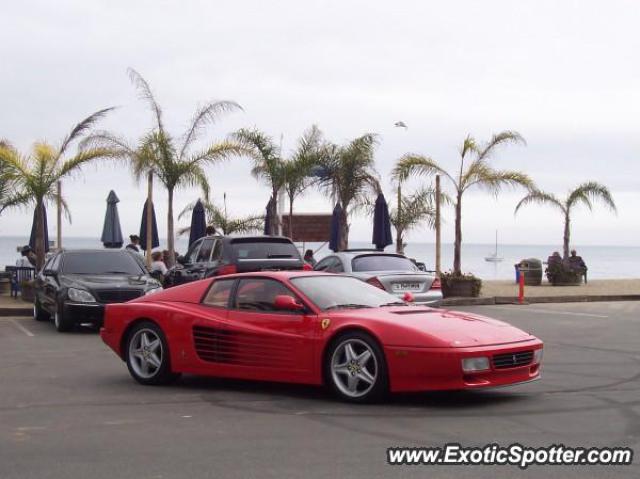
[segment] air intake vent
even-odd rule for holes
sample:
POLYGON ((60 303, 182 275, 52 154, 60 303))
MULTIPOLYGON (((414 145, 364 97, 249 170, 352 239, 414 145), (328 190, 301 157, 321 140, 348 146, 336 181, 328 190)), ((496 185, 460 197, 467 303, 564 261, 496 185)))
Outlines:
POLYGON ((411 315, 418 314, 433 313, 433 311, 431 310, 418 310, 412 309, 410 310, 395 311, 391 312, 394 314, 401 315, 411 315))
POLYGON ((529 350, 530 351, 522 351, 514 353, 510 353, 495 355, 493 356, 493 360, 494 368, 499 369, 503 369, 523 366, 527 365, 531 363, 533 358, 533 351, 529 350))
POLYGON ((217 328, 194 326, 193 331, 194 345, 198 356, 201 360, 214 363, 222 363, 246 366, 284 368, 293 367, 292 353, 293 341, 286 339, 274 339, 261 335, 217 328))

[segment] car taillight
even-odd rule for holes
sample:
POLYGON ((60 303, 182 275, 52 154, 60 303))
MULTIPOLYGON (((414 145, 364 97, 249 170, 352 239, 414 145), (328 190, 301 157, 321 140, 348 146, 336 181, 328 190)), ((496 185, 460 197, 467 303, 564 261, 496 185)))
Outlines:
POLYGON ((436 277, 432 283, 430 289, 441 289, 441 282, 439 277, 436 277))
POLYGON ((375 277, 372 277, 366 281, 367 283, 383 290, 385 290, 385 288, 383 284, 375 277))
POLYGON ((303 265, 302 270, 307 271, 313 271, 313 266, 308 263, 305 262, 303 265))
POLYGON ((237 266, 233 264, 228 264, 230 265, 225 265, 221 267, 218 271, 218 275, 224 275, 233 274, 237 272, 237 266))

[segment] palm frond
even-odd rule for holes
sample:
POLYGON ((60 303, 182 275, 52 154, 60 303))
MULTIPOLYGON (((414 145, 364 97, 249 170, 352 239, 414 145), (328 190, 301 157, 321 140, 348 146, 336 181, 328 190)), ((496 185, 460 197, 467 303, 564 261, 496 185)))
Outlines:
POLYGON ((403 182, 412 176, 428 176, 440 174, 448 178, 457 187, 457 183, 452 176, 431 158, 416 154, 409 153, 404 155, 397 161, 396 165, 392 171, 392 177, 397 181, 403 182))
POLYGON ((467 182, 463 185, 463 191, 465 191, 473 186, 477 186, 483 188, 496 195, 500 192, 503 187, 524 187, 531 190, 535 187, 533 181, 527 174, 517 171, 511 170, 496 170, 490 167, 485 163, 476 162, 473 173, 469 178, 467 182))
POLYGON ((191 144, 197 139, 202 129, 208 124, 213 124, 221 114, 236 110, 242 110, 241 106, 235 102, 231 101, 218 101, 211 102, 198 109, 191 121, 191 124, 184 137, 182 146, 178 157, 182 158, 191 144))
POLYGON ((516 131, 511 131, 507 130, 493 135, 491 139, 478 151, 478 159, 482 161, 490 157, 493 151, 498 147, 505 144, 519 144, 526 145, 525 139, 516 131))
POLYGON ((137 71, 132 68, 128 68, 128 74, 131 81, 138 90, 140 98, 148 102, 154 114, 158 129, 163 132, 164 128, 162 118, 162 110, 155 98, 148 83, 137 71))
POLYGON ((64 153, 70 144, 92 128, 95 123, 106 115, 111 111, 115 109, 115 107, 110 107, 98 111, 92 114, 77 124, 63 141, 59 151, 59 156, 64 153))
POLYGON ((570 209, 580 202, 592 210, 592 201, 600 201, 611 210, 615 212, 617 211, 615 204, 610 191, 605 185, 594 181, 590 181, 580 185, 570 192, 565 204, 567 209, 570 209))
POLYGON ((566 210, 564 205, 556 196, 551 193, 544 192, 539 190, 532 190, 520 200, 516 206, 514 211, 514 215, 523 207, 530 204, 551 205, 559 209, 561 212, 566 213, 566 210))

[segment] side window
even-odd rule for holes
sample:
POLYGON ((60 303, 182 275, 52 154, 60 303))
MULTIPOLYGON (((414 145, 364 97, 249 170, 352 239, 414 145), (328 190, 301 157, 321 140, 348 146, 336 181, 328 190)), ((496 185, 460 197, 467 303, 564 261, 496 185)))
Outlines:
POLYGON ((281 283, 275 280, 259 278, 261 279, 248 279, 240 280, 235 299, 235 308, 241 310, 268 312, 276 311, 273 304, 276 296, 281 295, 286 295, 295 297, 294 293, 281 283))
POLYGON ((218 261, 222 259, 222 241, 218 240, 216 240, 214 246, 211 261, 218 261))
POLYGON ((228 306, 229 297, 235 281, 231 279, 225 280, 217 279, 219 280, 215 280, 209 291, 203 301, 204 304, 211 306, 227 308, 228 306))
POLYGON ((203 262, 210 262, 211 253, 213 248, 214 239, 206 239, 203 240, 197 256, 196 262, 200 263, 203 262))
POLYGON ((316 265, 315 270, 320 271, 326 271, 331 265, 333 261, 334 257, 328 257, 323 259, 316 265))
POLYGON ((337 257, 333 257, 333 261, 326 271, 333 273, 339 273, 344 272, 344 267, 343 269, 342 261, 337 257))
POLYGON ((50 270, 56 272, 58 271, 60 262, 61 254, 58 254, 53 257, 49 259, 49 261, 45 264, 44 269, 46 270, 50 270))
POLYGON ((186 255, 185 255, 187 263, 191 264, 195 262, 200 246, 202 243, 201 239, 200 241, 195 242, 189 249, 186 255))

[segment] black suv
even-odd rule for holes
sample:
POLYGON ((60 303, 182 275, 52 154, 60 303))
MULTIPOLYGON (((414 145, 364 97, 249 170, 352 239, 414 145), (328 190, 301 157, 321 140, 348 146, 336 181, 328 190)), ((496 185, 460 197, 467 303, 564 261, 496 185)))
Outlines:
POLYGON ((35 280, 34 319, 41 321, 48 320, 53 317, 56 329, 61 332, 71 330, 76 323, 87 323, 102 324, 105 304, 125 302, 143 295, 162 290, 161 284, 150 276, 140 257, 125 250, 63 250, 49 258, 35 280))
POLYGON ((304 261, 296 247, 289 238, 276 236, 248 236, 244 237, 222 236, 209 236, 200 239, 192 244, 186 254, 178 258, 179 265, 169 270, 164 281, 164 286, 169 287, 209 277, 242 272, 250 272, 268 270, 301 270, 306 268, 311 269, 304 261))

